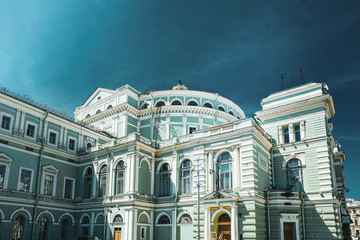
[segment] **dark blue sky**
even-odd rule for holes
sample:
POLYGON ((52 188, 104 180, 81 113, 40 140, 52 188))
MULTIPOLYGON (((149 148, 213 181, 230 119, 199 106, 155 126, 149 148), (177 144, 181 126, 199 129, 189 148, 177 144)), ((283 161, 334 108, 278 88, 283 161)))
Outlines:
POLYGON ((359 107, 356 97, 360 88, 360 1, 239 1, 186 0, 176 1, 99 0, 25 1, 0 1, 0 85, 26 95, 37 101, 70 114, 99 86, 114 89, 127 83, 141 91, 151 88, 175 85, 179 79, 186 85, 211 88, 223 93, 240 105, 249 117, 260 108, 261 99, 280 89, 280 73, 285 74, 285 80, 300 76, 298 70, 302 65, 306 81, 327 83, 334 97, 337 113, 333 120, 335 139, 339 141, 347 154, 345 166, 346 185, 351 191, 348 196, 360 199, 360 182, 357 178, 360 168, 360 160, 356 151, 360 143, 359 107))

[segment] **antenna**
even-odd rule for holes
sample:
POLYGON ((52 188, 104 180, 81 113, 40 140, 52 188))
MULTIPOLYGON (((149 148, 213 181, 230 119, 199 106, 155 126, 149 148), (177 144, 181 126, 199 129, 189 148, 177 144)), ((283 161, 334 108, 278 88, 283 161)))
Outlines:
POLYGON ((303 84, 304 82, 303 70, 305 69, 300 66, 299 68, 300 76, 300 84, 303 84))
POLYGON ((279 77, 281 78, 281 89, 284 90, 285 88, 284 78, 284 74, 280 73, 279 77))

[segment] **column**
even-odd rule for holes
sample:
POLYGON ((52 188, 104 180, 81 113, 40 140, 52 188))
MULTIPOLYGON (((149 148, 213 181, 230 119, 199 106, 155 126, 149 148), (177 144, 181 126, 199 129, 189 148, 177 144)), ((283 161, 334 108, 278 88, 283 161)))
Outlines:
MULTIPOLYGON (((97 171, 97 167, 94 167, 94 171, 92 181, 92 193, 91 195, 95 197, 97 193, 96 188, 97 190, 97 175, 98 177, 97 171)), ((95 161, 97 161, 97 158, 95 158, 95 161)), ((97 162, 94 164, 98 164, 97 162)))
POLYGON ((172 221, 171 219, 172 223, 172 240, 176 240, 176 227, 177 223, 176 214, 176 210, 173 210, 172 213, 172 221))
POLYGON ((42 136, 42 132, 43 128, 42 130, 43 121, 40 117, 40 122, 38 130, 38 138, 41 138, 42 136))
POLYGON ((166 115, 166 139, 170 139, 170 115, 166 115))
POLYGON ((48 121, 45 121, 44 126, 43 136, 47 141, 47 133, 48 121))
POLYGON ((300 128, 301 140, 305 140, 305 123, 306 122, 302 121, 300 123, 300 128))
POLYGON ((108 196, 110 196, 114 195, 113 190, 114 190, 113 186, 114 180, 113 182, 114 176, 114 160, 112 156, 110 159, 110 163, 108 167, 109 167, 109 173, 108 190, 108 196))
POLYGON ((154 196, 155 185, 154 180, 155 182, 155 176, 156 172, 155 165, 155 159, 154 157, 151 161, 151 166, 152 170, 151 175, 151 195, 154 196))
POLYGON ((14 129, 16 132, 19 128, 18 124, 19 126, 20 116, 21 111, 19 110, 17 110, 15 124, 14 129))
POLYGON ((131 208, 128 212, 128 227, 127 238, 128 240, 132 240, 134 239, 133 237, 134 221, 134 213, 132 209, 131 208))
POLYGON ((138 209, 134 209, 133 212, 133 217, 134 215, 133 220, 134 218, 133 225, 133 236, 132 240, 136 240, 137 238, 137 230, 138 226, 137 221, 138 214, 136 213, 138 213, 138 209))
MULTIPOLYGON (((63 142, 64 146, 68 146, 67 139, 68 129, 64 127, 64 137, 63 142)), ((75 151, 77 149, 75 145, 75 151)))
POLYGON ((78 137, 78 145, 79 149, 83 147, 82 134, 80 133, 78 137))
MULTIPOLYGON (((178 187, 177 189, 178 183, 177 185, 178 179, 178 170, 177 161, 177 157, 175 157, 173 160, 171 172, 171 179, 173 188, 171 193, 170 191, 170 195, 175 194, 177 194, 177 191, 178 187)), ((174 151, 173 150, 173 155, 175 152, 175 156, 176 156, 176 152, 174 151)))
POLYGON ((135 169, 134 169, 135 171, 134 176, 135 182, 135 186, 134 191, 137 192, 138 192, 138 187, 139 183, 138 185, 139 177, 139 173, 140 163, 139 165, 140 161, 140 157, 136 155, 135 156, 135 169))
POLYGON ((106 235, 106 239, 104 240, 108 239, 111 239, 111 225, 109 223, 111 222, 111 218, 109 217, 111 217, 111 213, 109 212, 107 212, 107 217, 106 215, 107 219, 107 223, 108 223, 106 227, 107 234, 106 235))
POLYGON ((234 155, 233 165, 234 163, 233 170, 233 188, 235 191, 238 190, 239 186, 239 173, 239 161, 238 150, 238 146, 232 146, 234 155))
POLYGON ((62 146, 63 144, 63 136, 64 128, 60 126, 60 131, 59 142, 59 146, 62 146))
MULTIPOLYGON (((208 154, 208 158, 209 170, 209 174, 212 169, 213 171, 213 152, 211 149, 208 154)), ((209 192, 212 192, 214 189, 214 180, 213 182, 214 177, 213 174, 209 175, 210 176, 209 183, 209 192)))
POLYGON ((20 127, 20 132, 24 133, 24 129, 25 115, 26 114, 23 110, 21 116, 21 121, 19 129, 20 127))
POLYGON ((205 224, 204 239, 206 240, 210 240, 210 220, 209 211, 209 207, 204 206, 206 207, 204 207, 205 211, 205 224))
POLYGON ((294 142, 295 141, 294 136, 294 129, 293 124, 290 124, 288 125, 289 129, 289 138, 290 142, 294 142))
POLYGON ((135 155, 131 155, 130 157, 130 161, 129 176, 128 181, 129 179, 129 192, 131 193, 135 192, 135 177, 136 165, 135 161, 136 156, 135 155))
POLYGON ((122 133, 122 137, 127 136, 127 113, 124 113, 123 116, 123 124, 122 128, 123 126, 122 133))
POLYGON ((150 210, 150 240, 153 240, 154 230, 154 211, 152 210, 150 210))
POLYGON ((124 228, 124 234, 123 239, 127 240, 128 238, 128 230, 129 220, 128 222, 129 216, 129 210, 127 209, 125 209, 125 217, 124 221, 125 219, 125 224, 123 230, 124 228))
POLYGON ((93 235, 94 233, 94 225, 93 225, 95 221, 95 216, 94 212, 91 212, 90 227, 90 235, 93 235))
POLYGON ((278 129, 278 138, 279 136, 278 140, 279 138, 279 143, 282 144, 284 143, 283 136, 282 126, 279 126, 278 129))
POLYGON ((233 205, 231 209, 231 239, 234 240, 238 240, 238 207, 237 205, 233 205))

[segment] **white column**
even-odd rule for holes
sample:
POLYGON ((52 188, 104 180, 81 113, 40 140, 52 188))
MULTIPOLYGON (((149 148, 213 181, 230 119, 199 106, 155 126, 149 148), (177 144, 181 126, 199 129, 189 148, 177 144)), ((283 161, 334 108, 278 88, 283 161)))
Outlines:
POLYGON ((134 191, 137 192, 138 192, 138 187, 139 183, 138 185, 139 177, 139 173, 140 163, 139 165, 140 161, 139 163, 140 159, 139 156, 135 155, 135 171, 134 176, 135 174, 134 178, 135 176, 135 186, 134 191))
POLYGON ((231 239, 234 240, 238 240, 238 206, 234 205, 231 209, 231 239))
POLYGON ((177 223, 176 218, 176 210, 173 210, 172 213, 172 240, 176 240, 176 227, 177 223))
POLYGON ((283 135, 282 126, 279 126, 278 129, 279 140, 279 144, 283 144, 284 142, 283 135))
POLYGON ((107 219, 107 223, 108 223, 106 227, 107 234, 106 235, 106 239, 112 239, 111 236, 111 225, 109 224, 111 221, 110 216, 110 212, 107 212, 107 217, 106 215, 107 219))
POLYGON ((133 216, 134 220, 133 225, 134 226, 133 233, 133 240, 136 240, 137 238, 137 230, 138 226, 137 221, 137 217, 138 209, 134 209, 133 212, 134 218, 133 216))
POLYGON ((294 129, 293 124, 290 124, 288 125, 289 129, 289 138, 290 142, 294 142, 295 141, 294 136, 294 129))
MULTIPOLYGON (((19 126, 20 116, 21 111, 19 110, 17 110, 15 123, 14 130, 18 130, 19 128, 18 124, 19 126)), ((41 120, 40 121, 41 123, 41 120)))
POLYGON ((93 235, 94 233, 94 225, 93 225, 95 221, 95 216, 94 212, 91 212, 91 216, 90 227, 90 235, 93 235))
POLYGON ((113 118, 112 127, 112 132, 115 136, 119 136, 117 134, 117 119, 116 121, 117 117, 113 117, 112 120, 113 118))
POLYGON ((78 147, 81 148, 83 147, 82 134, 80 133, 78 137, 78 147))
POLYGON ((170 137, 170 115, 166 115, 166 139, 169 139, 170 137))
MULTIPOLYGON (((213 152, 214 151, 210 150, 208 156, 209 172, 209 174, 212 169, 213 171, 213 152)), ((212 192, 214 188, 213 183, 214 185, 213 176, 214 178, 213 174, 209 175, 209 192, 212 192)))
POLYGON ((94 167, 94 171, 92 181, 92 193, 91 195, 95 197, 97 194, 97 190, 96 192, 97 186, 97 177, 98 175, 96 170, 94 167))
MULTIPOLYGON (((68 146, 67 139, 67 137, 68 129, 64 127, 64 135, 63 142, 64 146, 68 146)), ((75 149, 76 151, 76 147, 75 145, 75 149)))
POLYGON ((128 219, 128 228, 127 239, 130 240, 134 240, 133 236, 134 222, 134 213, 132 209, 128 211, 129 216, 128 217, 129 221, 128 219))
POLYGON ((38 130, 38 138, 42 137, 42 129, 43 121, 44 120, 40 119, 40 122, 38 130))
POLYGON ((130 161, 129 176, 128 181, 129 179, 129 192, 132 193, 135 191, 135 170, 136 166, 135 161, 135 155, 131 155, 130 157, 130 161))
POLYGON ((20 127, 19 127, 21 132, 24 132, 24 126, 25 116, 25 112, 23 111, 22 110, 21 119, 20 127))
POLYGON ((171 176, 172 185, 173 187, 172 192, 170 192, 170 196, 172 194, 176 194, 177 192, 177 181, 178 171, 177 160, 176 156, 173 160, 171 176))
POLYGON ((123 129, 122 132, 122 136, 127 136, 127 113, 124 113, 123 116, 123 127, 122 125, 123 129))
POLYGON ((239 161, 238 146, 233 146, 234 157, 233 164, 234 164, 233 171, 233 187, 234 191, 238 190, 239 188, 239 161))
POLYGON ((152 210, 150 210, 150 240, 153 240, 154 228, 154 211, 152 210))
POLYGON ((209 237, 210 229, 210 223, 209 208, 207 207, 205 207, 205 232, 204 230, 205 237, 204 235, 205 239, 204 237, 205 240, 210 240, 210 235, 209 237))
POLYGON ((185 113, 183 116, 183 135, 186 135, 187 133, 187 129, 186 125, 187 121, 187 116, 185 113))
POLYGON ((109 172, 108 191, 108 195, 110 196, 114 195, 113 190, 114 190, 113 187, 114 180, 113 182, 114 176, 114 162, 112 157, 110 160, 110 166, 107 167, 110 167, 109 172))
POLYGON ((154 180, 155 182, 155 176, 156 172, 155 165, 155 159, 154 157, 151 161, 151 166, 152 170, 151 175, 151 195, 154 196, 155 185, 154 180))
POLYGON ((43 135, 47 142, 48 139, 46 138, 48 138, 47 133, 48 121, 45 121, 44 126, 44 130, 43 135))
POLYGON ((124 221, 125 219, 124 234, 123 239, 127 240, 128 239, 128 235, 129 221, 128 222, 129 216, 129 210, 127 209, 125 209, 125 217, 124 221))
POLYGON ((305 140, 305 122, 303 121, 301 122, 300 123, 300 128, 301 140, 305 140))
POLYGON ((64 128, 60 126, 60 131, 59 142, 59 146, 63 145, 63 134, 64 128))

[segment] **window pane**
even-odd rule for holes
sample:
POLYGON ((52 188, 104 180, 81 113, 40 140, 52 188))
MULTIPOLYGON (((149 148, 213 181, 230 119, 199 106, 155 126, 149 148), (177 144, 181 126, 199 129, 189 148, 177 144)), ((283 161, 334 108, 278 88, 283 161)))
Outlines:
POLYGON ((47 195, 51 196, 53 191, 53 186, 54 176, 46 174, 45 176, 44 189, 44 194, 47 195))
POLYGON ((4 188, 5 173, 6 167, 1 165, 0 166, 0 188, 4 188))
POLYGON ((283 133, 284 143, 289 143, 289 128, 288 127, 284 127, 283 129, 283 133))
POLYGON ((50 134, 49 143, 54 144, 56 143, 56 133, 50 132, 50 134))
POLYGON ((295 141, 300 141, 301 139, 300 129, 300 125, 298 124, 294 126, 295 141))
POLYGON ((2 119, 1 128, 5 129, 10 130, 10 124, 11 118, 6 116, 3 116, 2 119))
POLYGON ((20 191, 29 192, 30 190, 31 173, 31 171, 26 170, 22 170, 21 172, 19 188, 20 191))
POLYGON ((72 198, 73 184, 73 180, 69 179, 66 179, 65 184, 65 196, 63 197, 71 199, 72 198))
POLYGON ((34 137, 35 131, 35 126, 30 124, 29 123, 27 130, 27 136, 32 137, 34 137))

